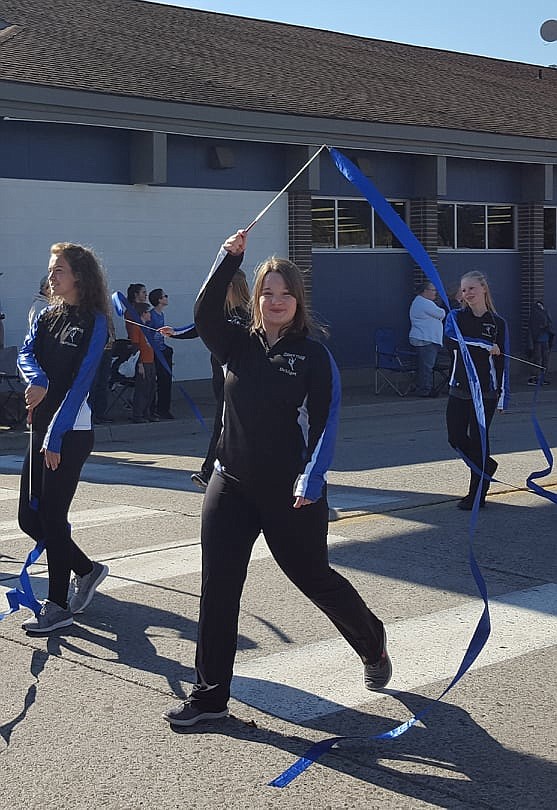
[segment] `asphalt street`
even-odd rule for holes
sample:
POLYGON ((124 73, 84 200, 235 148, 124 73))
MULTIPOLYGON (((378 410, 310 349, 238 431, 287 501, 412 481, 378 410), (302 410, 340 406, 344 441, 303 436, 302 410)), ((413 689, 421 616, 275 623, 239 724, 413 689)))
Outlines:
MULTIPOLYGON (((108 563, 111 571, 92 603, 71 628, 43 637, 29 637, 20 627, 27 610, 0 621, 1 690, 0 715, 0 810, 100 807, 118 810, 141 808, 338 808, 438 808, 508 810, 554 808, 557 781, 555 683, 557 632, 556 505, 526 490, 527 474, 547 467, 530 420, 531 390, 516 394, 511 412, 496 416, 492 430, 492 454, 499 460, 498 478, 479 517, 473 547, 490 595, 492 634, 473 667, 442 700, 436 701, 457 670, 483 608, 469 566, 469 514, 456 509, 456 500, 466 492, 467 471, 446 442, 443 400, 396 399, 357 391, 345 397, 336 456, 330 475, 330 558, 387 625, 395 675, 384 694, 364 690, 360 662, 329 622, 281 574, 261 538, 256 544, 244 595, 230 718, 184 731, 171 729, 161 716, 163 709, 185 696, 192 681, 200 581, 199 521, 203 496, 188 479, 204 455, 206 436, 189 417, 152 425, 117 424, 100 428, 70 514, 75 539, 92 558, 108 563), (285 789, 267 784, 304 754, 313 743, 336 735, 347 738, 285 789), (429 711, 415 727, 391 742, 370 740, 428 707, 429 711)), ((5 432, 0 435, 0 596, 14 584, 30 544, 16 526, 19 474, 26 436, 5 432)), ((542 390, 538 416, 553 452, 557 446, 557 390, 542 390)), ((32 570, 32 585, 38 597, 46 593, 45 563, 42 559, 32 570)), ((539 481, 557 493, 556 473, 539 481)))

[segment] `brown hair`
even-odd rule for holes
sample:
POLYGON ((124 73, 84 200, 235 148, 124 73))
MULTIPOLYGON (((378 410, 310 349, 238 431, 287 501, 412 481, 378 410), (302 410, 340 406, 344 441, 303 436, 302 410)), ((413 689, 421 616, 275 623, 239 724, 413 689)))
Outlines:
MULTIPOLYGON (((464 278, 470 278, 476 280, 482 287, 485 294, 485 305, 489 311, 496 314, 496 310, 490 291, 488 281, 485 275, 479 271, 473 270, 464 274, 461 278, 461 285, 464 278)), ((463 308, 467 306, 467 305, 463 298, 462 303, 463 308)))
POLYGON ((234 274, 229 284, 225 301, 224 309, 227 316, 231 316, 235 310, 240 309, 249 312, 251 300, 249 288, 244 271, 238 269, 234 274))
POLYGON ((251 332, 256 331, 263 328, 259 303, 265 278, 270 272, 275 272, 281 275, 290 294, 294 296, 297 304, 296 310, 293 320, 281 330, 281 336, 292 334, 306 335, 318 332, 326 335, 327 331, 324 327, 316 323, 309 310, 307 305, 302 272, 296 265, 287 259, 273 256, 263 261, 255 270, 255 279, 252 297, 252 315, 251 332))
MULTIPOLYGON (((52 244, 50 251, 51 255, 63 256, 69 264, 76 283, 78 294, 78 306, 80 310, 96 313, 100 312, 108 317, 110 313, 106 277, 100 262, 91 249, 76 244, 65 242, 52 244)), ((62 304, 60 298, 54 297, 51 302, 57 307, 62 304)))

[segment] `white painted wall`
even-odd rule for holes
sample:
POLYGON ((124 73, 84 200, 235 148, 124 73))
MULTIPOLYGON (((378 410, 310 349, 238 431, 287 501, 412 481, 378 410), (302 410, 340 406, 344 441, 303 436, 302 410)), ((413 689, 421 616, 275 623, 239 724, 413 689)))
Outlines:
MULTIPOLYGON (((105 264, 111 291, 118 289, 125 293, 129 283, 143 282, 148 288, 163 287, 170 297, 165 320, 170 325, 181 326, 192 322, 193 302, 221 243, 229 234, 250 223, 273 197, 274 192, 233 191, 172 188, 0 179, 0 281, 0 301, 5 314, 5 345, 20 345, 26 333, 28 308, 47 267, 50 244, 60 241, 72 241, 92 247, 105 264)), ((287 196, 283 195, 250 232, 248 248, 243 267, 251 281, 253 267, 270 254, 288 256, 287 196)), ((174 376, 179 380, 210 378, 208 351, 199 340, 170 342, 174 350, 174 376)), ((117 327, 119 337, 126 334, 121 321, 117 327)))

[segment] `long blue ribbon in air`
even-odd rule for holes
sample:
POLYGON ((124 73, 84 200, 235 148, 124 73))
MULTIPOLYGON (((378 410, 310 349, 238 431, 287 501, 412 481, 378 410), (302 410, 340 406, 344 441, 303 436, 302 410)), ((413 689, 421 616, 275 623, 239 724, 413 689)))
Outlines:
MULTIPOLYGON (((479 428, 482 450, 483 468, 486 460, 486 424, 480 383, 466 343, 459 329, 438 272, 423 246, 405 223, 374 185, 352 162, 336 149, 330 147, 329 152, 337 168, 351 183, 355 185, 399 241, 409 253, 439 292, 448 309, 447 320, 461 351, 468 379, 479 428)), ((370 740, 388 740, 396 738, 412 727, 440 701, 464 675, 478 656, 488 640, 491 629, 487 588, 473 552, 473 538, 478 516, 482 486, 478 486, 472 510, 469 531, 469 559, 470 567, 484 606, 471 640, 454 677, 438 698, 428 707, 391 731, 364 738, 370 740)), ((298 761, 268 784, 275 787, 285 787, 325 753, 347 737, 334 737, 315 744, 298 761)))
MULTIPOLYGON (((138 314, 122 292, 117 291, 112 294, 112 300, 115 311, 119 316, 124 317, 126 312, 136 324, 142 328, 143 333, 154 351, 157 358, 162 366, 167 372, 172 380, 176 381, 166 359, 160 349, 152 339, 149 331, 143 328, 144 324, 138 314)), ((204 430, 208 433, 209 431, 203 417, 194 401, 189 395, 180 383, 177 382, 177 387, 204 430)), ((192 323, 191 327, 195 326, 192 323)))

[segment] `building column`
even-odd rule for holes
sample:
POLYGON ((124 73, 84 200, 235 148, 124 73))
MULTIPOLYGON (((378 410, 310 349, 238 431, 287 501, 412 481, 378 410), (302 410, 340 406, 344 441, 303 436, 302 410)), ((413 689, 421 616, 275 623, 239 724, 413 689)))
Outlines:
POLYGON ((520 320, 522 340, 526 343, 528 327, 532 303, 537 299, 544 300, 544 207, 542 202, 528 202, 518 206, 518 248, 520 256, 521 281, 520 298, 520 320))

